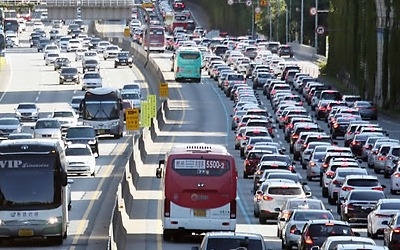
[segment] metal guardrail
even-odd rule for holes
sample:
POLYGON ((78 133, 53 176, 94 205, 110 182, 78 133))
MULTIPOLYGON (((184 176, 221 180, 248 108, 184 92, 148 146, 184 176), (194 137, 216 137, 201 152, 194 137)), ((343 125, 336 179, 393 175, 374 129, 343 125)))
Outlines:
POLYGON ((74 7, 82 6, 107 7, 127 7, 131 6, 133 7, 135 3, 134 0, 42 0, 42 4, 48 7, 59 7, 63 6, 74 7))

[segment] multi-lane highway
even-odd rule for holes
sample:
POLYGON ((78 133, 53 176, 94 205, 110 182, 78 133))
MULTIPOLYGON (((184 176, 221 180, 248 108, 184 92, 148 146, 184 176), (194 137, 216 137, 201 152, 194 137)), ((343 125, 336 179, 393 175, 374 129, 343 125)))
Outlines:
MULTIPOLYGON (((95 177, 70 177, 75 182, 71 185, 72 193, 72 208, 69 213, 69 220, 68 237, 62 246, 52 247, 40 242, 26 241, 18 242, 16 250, 23 246, 43 246, 31 249, 106 249, 109 232, 108 227, 110 223, 111 215, 115 200, 118 184, 121 179, 124 168, 131 151, 132 136, 125 136, 118 140, 111 137, 101 137, 99 143, 100 155, 96 160, 97 169, 95 177)), ((6 63, 0 71, 0 87, 2 93, 0 97, 0 110, 1 116, 14 116, 14 109, 19 102, 36 102, 44 115, 56 109, 68 107, 68 103, 74 95, 83 95, 80 85, 58 85, 58 74, 52 66, 44 66, 43 53, 37 52, 36 48, 29 48, 28 37, 32 30, 28 27, 27 31, 19 35, 22 42, 21 47, 7 49, 6 56, 6 63)), ((122 67, 114 69, 112 60, 105 61, 100 58, 101 72, 103 79, 103 87, 120 87, 134 80, 141 83, 145 94, 147 90, 147 83, 141 73, 135 68, 122 67)), ((72 65, 80 68, 81 62, 74 62, 74 53, 61 52, 70 58, 72 65)), ((29 130, 32 123, 26 123, 24 129, 29 130)), ((5 243, 9 246, 16 246, 10 242, 5 243)))

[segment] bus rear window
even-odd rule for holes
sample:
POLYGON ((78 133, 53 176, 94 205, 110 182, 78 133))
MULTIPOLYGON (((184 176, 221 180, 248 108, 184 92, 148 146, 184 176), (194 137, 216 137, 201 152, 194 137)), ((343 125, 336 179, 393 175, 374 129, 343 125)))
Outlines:
POLYGON ((200 53, 195 53, 183 52, 179 54, 179 57, 183 59, 188 59, 192 60, 197 59, 200 57, 200 53))
POLYGON ((228 160, 214 159, 175 159, 172 164, 173 168, 179 175, 186 176, 221 176, 226 173, 230 171, 230 164, 228 160))

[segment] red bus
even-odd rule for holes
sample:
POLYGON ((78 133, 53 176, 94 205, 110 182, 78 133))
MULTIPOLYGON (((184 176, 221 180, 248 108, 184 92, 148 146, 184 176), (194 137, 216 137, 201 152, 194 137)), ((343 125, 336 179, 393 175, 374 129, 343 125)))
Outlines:
POLYGON ((163 239, 167 241, 175 235, 182 235, 182 233, 201 233, 209 231, 235 231, 236 227, 236 220, 237 172, 234 157, 228 153, 227 149, 221 145, 212 145, 201 143, 200 144, 176 145, 166 154, 165 160, 160 160, 156 175, 158 179, 162 177, 163 195, 163 202, 164 202, 162 215, 163 223, 163 239))
POLYGON ((150 46, 148 46, 147 41, 148 43, 147 37, 147 33, 145 30, 143 33, 143 37, 142 44, 144 49, 147 50, 147 46, 148 47, 150 51, 157 51, 163 53, 165 50, 166 39, 165 28, 162 26, 150 26, 150 31, 149 38, 150 46))

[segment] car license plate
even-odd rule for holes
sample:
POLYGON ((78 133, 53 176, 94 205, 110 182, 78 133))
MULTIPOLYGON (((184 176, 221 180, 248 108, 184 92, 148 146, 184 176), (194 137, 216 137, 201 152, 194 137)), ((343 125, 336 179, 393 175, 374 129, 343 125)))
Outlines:
POLYGON ((194 212, 194 216, 197 217, 206 217, 206 210, 200 209, 195 209, 194 212))
POLYGON ((22 229, 18 230, 18 235, 23 237, 27 237, 35 235, 34 234, 32 229, 22 229))
POLYGON ((105 130, 104 129, 100 129, 96 131, 100 134, 104 134, 105 132, 105 130))

